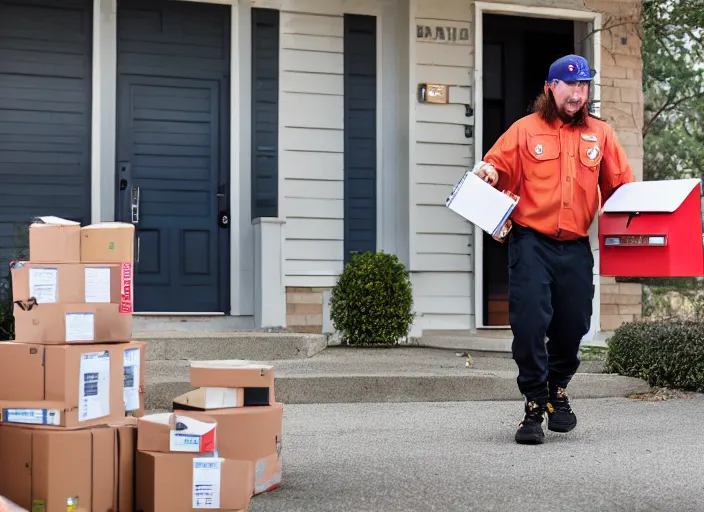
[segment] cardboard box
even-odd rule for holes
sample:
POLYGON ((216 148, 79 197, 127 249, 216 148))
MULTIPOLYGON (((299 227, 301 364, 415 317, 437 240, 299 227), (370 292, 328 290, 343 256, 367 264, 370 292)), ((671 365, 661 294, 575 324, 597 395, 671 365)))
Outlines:
POLYGON ((191 512, 195 509, 205 508, 216 511, 247 512, 253 493, 254 469, 251 462, 232 460, 224 458, 203 457, 193 454, 142 452, 138 450, 136 458, 136 509, 141 512, 191 512), (193 503, 196 499, 200 500, 200 504, 193 503))
POLYGON ((90 511, 134 512, 134 476, 135 470, 134 427, 129 425, 107 426, 68 431, 32 429, 14 426, 0 425, 0 493, 26 510, 40 510, 44 512, 66 512, 68 499, 76 500, 79 509, 90 511))
POLYGON ((131 339, 133 318, 131 313, 122 313, 118 304, 85 303, 81 304, 36 304, 30 301, 20 304, 14 304, 13 313, 15 320, 15 340, 24 343, 47 344, 125 343, 131 339))
POLYGON ((48 216, 49 217, 40 217, 29 226, 29 245, 30 261, 39 263, 44 262, 54 263, 59 262, 80 262, 80 223, 61 218, 48 216))
POLYGON ((144 416, 138 420, 138 450, 143 451, 167 453, 171 452, 210 453, 216 449, 216 424, 214 420, 203 417, 198 419, 186 415, 170 413, 161 413, 144 416))
POLYGON ((136 420, 131 422, 129 417, 123 421, 107 425, 116 430, 117 434, 118 450, 117 481, 117 507, 116 512, 133 512, 135 509, 135 483, 136 461, 137 429, 137 425, 136 420))
MULTIPOLYGON (((213 410, 205 412, 188 411, 187 415, 203 421, 215 420, 217 424, 216 437, 218 456, 230 459, 251 461, 255 466, 255 493, 259 494, 276 488, 280 485, 282 473, 282 438, 283 404, 278 403, 273 406, 213 410)), ((178 412, 177 405, 174 403, 174 410, 178 412)))
POLYGON ((265 405, 276 405, 274 386, 275 380, 273 366, 258 364, 243 360, 224 360, 220 361, 192 361, 190 369, 190 379, 192 386, 199 388, 243 388, 243 398, 244 406, 265 405))
POLYGON ((112 222, 105 222, 88 225, 80 229, 80 261, 89 263, 102 262, 126 262, 132 264, 134 260, 134 247, 135 227, 132 223, 112 222))
POLYGON ((198 388, 173 399, 173 403, 178 404, 179 410, 199 410, 203 411, 217 409, 242 407, 246 405, 244 398, 244 389, 240 388, 198 388))
POLYGON ((131 269, 125 267, 129 264, 111 263, 94 264, 72 263, 47 263, 15 262, 11 270, 13 296, 15 300, 28 301, 32 296, 39 305, 59 303, 60 304, 83 303, 113 303, 120 305, 120 312, 131 313, 133 309, 131 289, 131 269))
POLYGON ((83 428, 108 422, 124 420, 126 398, 131 407, 143 407, 143 363, 144 343, 138 342, 108 345, 73 345, 51 346, 10 342, 1 342, 0 347, 0 416, 3 422, 36 426, 50 426, 70 428, 83 428), (126 390, 124 383, 126 374, 139 375, 137 384, 126 390), (127 373, 124 364, 126 352, 132 361, 136 361, 127 373))

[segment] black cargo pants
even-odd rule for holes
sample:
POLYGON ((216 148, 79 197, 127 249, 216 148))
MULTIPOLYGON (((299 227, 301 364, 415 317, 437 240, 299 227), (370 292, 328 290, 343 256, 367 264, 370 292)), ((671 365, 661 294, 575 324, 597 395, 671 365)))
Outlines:
POLYGON ((547 397, 548 387, 566 387, 578 369, 580 362, 578 355, 581 339, 589 331, 592 312, 592 300, 594 295, 593 274, 594 261, 588 238, 571 241, 558 241, 537 232, 514 223, 508 242, 509 288, 509 301, 510 323, 514 337, 512 347, 513 356, 519 371, 517 381, 520 392, 529 400, 544 401, 547 397))

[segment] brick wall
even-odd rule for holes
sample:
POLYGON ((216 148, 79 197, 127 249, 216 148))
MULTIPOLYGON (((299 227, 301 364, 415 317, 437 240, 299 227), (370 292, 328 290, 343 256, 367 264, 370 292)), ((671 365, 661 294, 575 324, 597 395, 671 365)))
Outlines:
MULTIPOLYGON (((642 142, 643 108, 641 42, 636 32, 636 23, 638 22, 640 1, 628 0, 585 0, 584 5, 591 10, 598 10, 603 14, 602 23, 604 30, 600 32, 602 45, 601 60, 601 72, 596 81, 601 84, 601 115, 613 128, 628 157, 633 171, 637 180, 643 180, 643 146, 642 142)), ((615 278, 601 277, 601 331, 612 331, 623 323, 632 321, 641 317, 642 311, 642 286, 634 283, 617 283, 615 278)))
POLYGON ((636 320, 642 318, 642 285, 634 283, 617 283, 614 277, 601 277, 601 329, 604 331, 613 331, 623 323, 636 320))
POLYGON ((286 287, 286 320, 288 329, 295 332, 322 334, 323 322, 323 294, 329 288, 291 287, 286 287))

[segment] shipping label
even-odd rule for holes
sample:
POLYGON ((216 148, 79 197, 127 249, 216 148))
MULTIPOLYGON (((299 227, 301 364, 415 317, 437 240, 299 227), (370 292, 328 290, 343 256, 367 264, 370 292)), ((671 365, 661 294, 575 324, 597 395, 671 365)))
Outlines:
POLYGON ((106 351, 81 354, 79 384, 79 396, 78 417, 79 421, 87 421, 108 416, 110 412, 110 352, 106 351))

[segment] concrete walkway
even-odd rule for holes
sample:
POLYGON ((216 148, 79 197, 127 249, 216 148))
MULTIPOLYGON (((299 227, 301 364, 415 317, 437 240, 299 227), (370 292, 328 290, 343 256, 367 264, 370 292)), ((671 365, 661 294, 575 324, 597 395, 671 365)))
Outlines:
POLYGON ((249 512, 342 512, 511 511, 538 510, 546 512, 701 512, 703 508, 704 436, 700 419, 704 418, 704 397, 651 402, 622 399, 573 400, 580 424, 571 434, 547 433, 546 445, 524 446, 514 444, 513 435, 522 415, 522 402, 492 402, 385 404, 286 405, 284 412, 284 471, 282 488, 265 495, 253 498, 249 512))
MULTIPOLYGON (((470 366, 466 366, 467 357, 459 357, 455 351, 416 347, 386 348, 363 348, 331 347, 309 358, 268 361, 274 368, 276 379, 276 397, 278 401, 289 404, 376 402, 429 402, 483 400, 521 400, 516 384, 517 372, 515 362, 510 358, 475 355, 470 366)), ((147 409, 168 409, 173 398, 192 389, 190 385, 188 360, 147 361, 146 391, 147 409)), ((634 392, 646 392, 649 388, 642 380, 615 375, 602 374, 603 364, 593 361, 585 361, 570 386, 570 392, 574 397, 587 398, 622 397, 634 392)))

